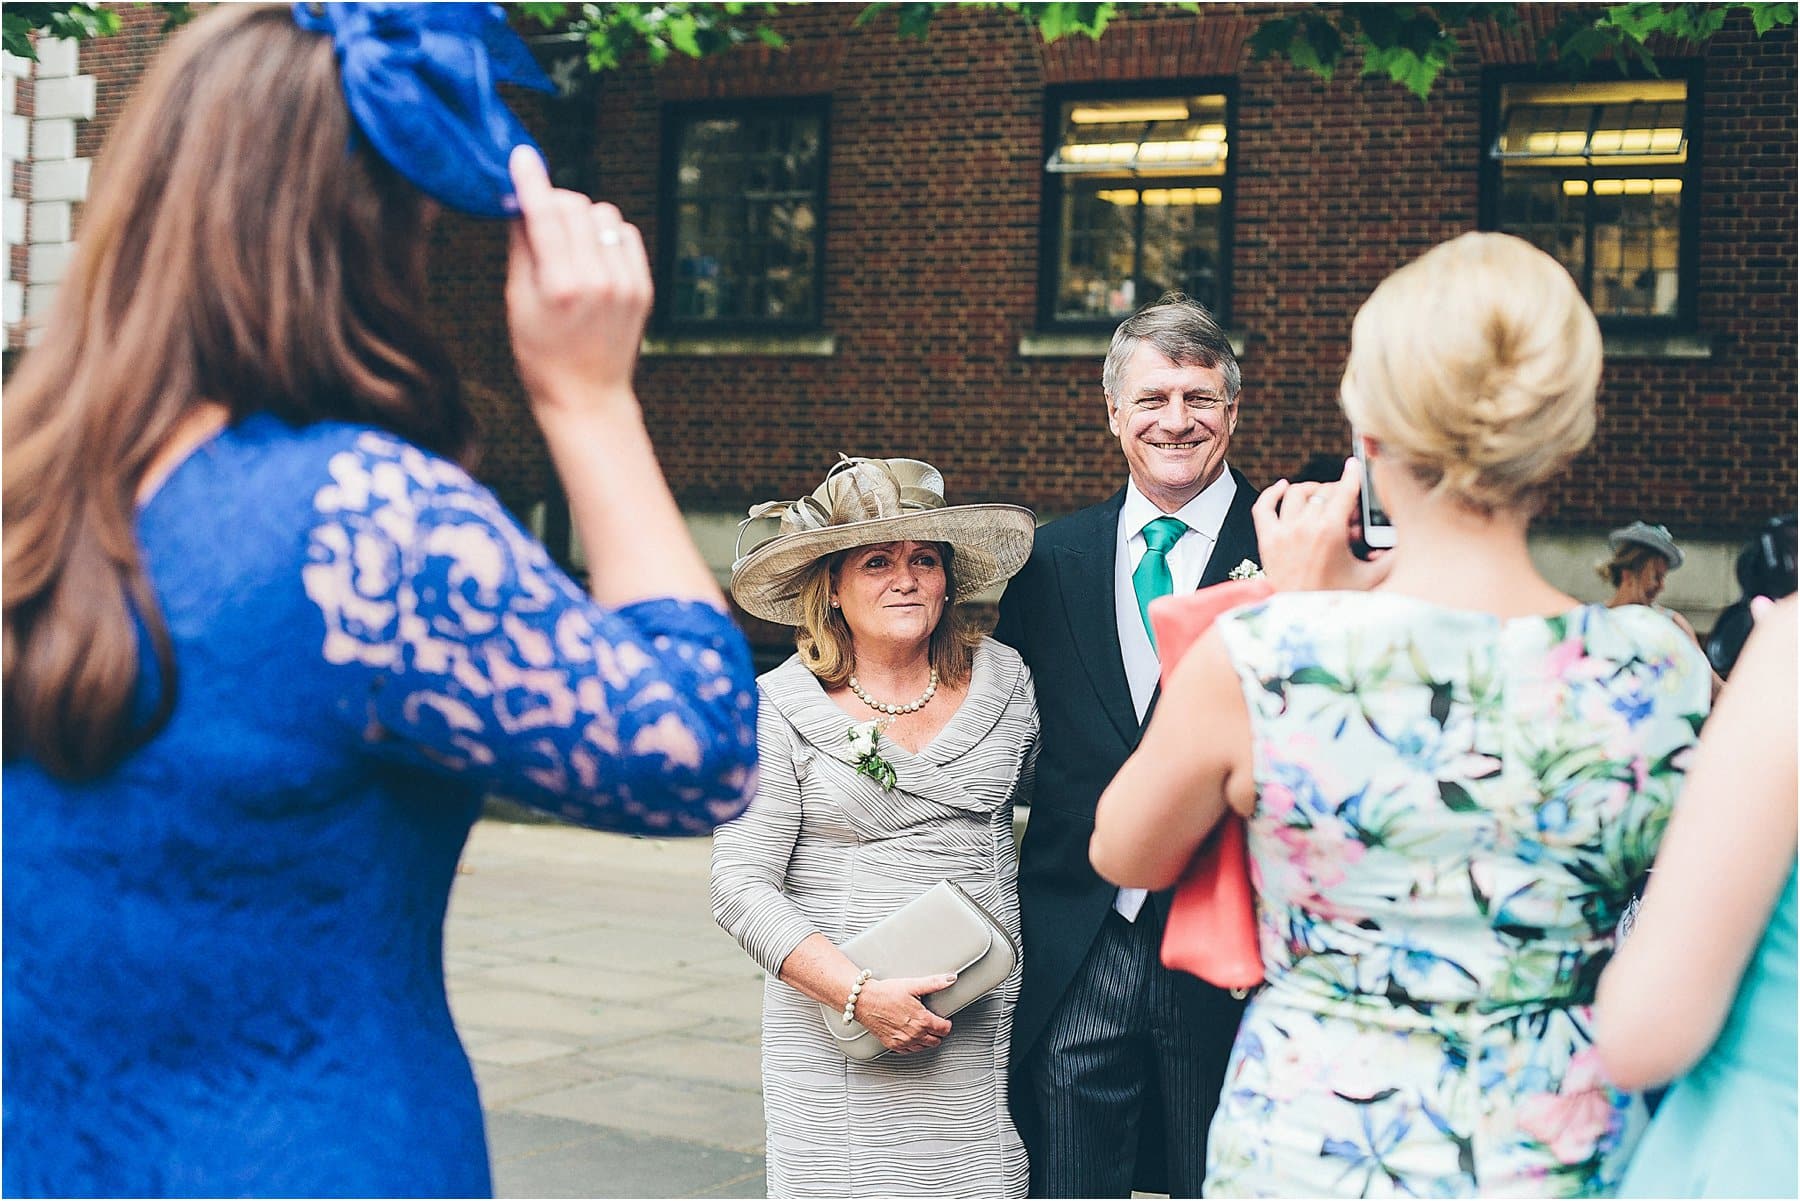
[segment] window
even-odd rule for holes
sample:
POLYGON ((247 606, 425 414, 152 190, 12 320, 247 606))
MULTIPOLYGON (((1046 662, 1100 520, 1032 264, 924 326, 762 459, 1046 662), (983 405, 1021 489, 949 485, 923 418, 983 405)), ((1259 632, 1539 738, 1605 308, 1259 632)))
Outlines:
POLYGON ((1043 261, 1040 272, 1040 324, 1047 328, 1111 328, 1141 305, 1170 290, 1179 290, 1207 305, 1221 321, 1226 320, 1229 300, 1232 105, 1225 92, 1161 86, 1155 91, 1052 92, 1046 103, 1048 156, 1045 167, 1043 261))
POLYGON ((821 322, 824 241, 826 104, 821 100, 672 106, 665 110, 665 143, 662 193, 665 205, 660 250, 661 325, 670 332, 784 330, 817 327, 821 322))
POLYGON ((1581 286, 1598 316, 1611 327, 1692 324, 1694 310, 1696 186, 1698 110, 1695 80, 1670 78, 1577 83, 1549 83, 1489 78, 1486 100, 1490 132, 1484 174, 1484 225, 1522 236, 1562 261, 1581 286))

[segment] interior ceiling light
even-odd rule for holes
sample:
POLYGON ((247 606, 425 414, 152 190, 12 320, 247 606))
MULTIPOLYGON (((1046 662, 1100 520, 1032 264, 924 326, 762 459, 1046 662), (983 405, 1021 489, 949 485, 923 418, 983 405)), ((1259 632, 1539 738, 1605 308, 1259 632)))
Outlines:
POLYGON ((1190 116, 1187 104, 1181 101, 1153 101, 1144 103, 1111 105, 1078 105, 1071 110, 1069 119, 1074 125, 1186 120, 1190 116))

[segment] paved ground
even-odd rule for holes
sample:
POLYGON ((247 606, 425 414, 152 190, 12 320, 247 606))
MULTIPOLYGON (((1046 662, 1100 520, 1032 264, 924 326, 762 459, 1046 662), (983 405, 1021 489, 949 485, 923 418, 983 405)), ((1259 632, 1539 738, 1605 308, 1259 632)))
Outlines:
POLYGON ((764 1197, 759 1059, 760 970, 711 920, 706 896, 710 841, 650 842, 557 826, 481 821, 473 832, 453 894, 446 934, 446 962, 453 1010, 478 1076, 487 1119, 496 1193, 502 1197, 764 1197))

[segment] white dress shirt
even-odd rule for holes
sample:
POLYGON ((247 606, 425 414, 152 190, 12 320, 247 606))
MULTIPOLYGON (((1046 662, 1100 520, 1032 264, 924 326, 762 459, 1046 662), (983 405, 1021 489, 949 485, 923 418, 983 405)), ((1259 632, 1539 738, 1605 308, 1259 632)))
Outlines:
MULTIPOLYGON (((1128 482, 1118 525, 1115 562, 1115 611, 1122 657, 1136 715, 1141 723, 1158 683, 1161 665, 1144 624, 1131 577, 1146 551, 1143 528, 1164 513, 1138 490, 1135 482, 1128 482)), ((1207 567, 1236 492, 1236 482, 1227 468, 1214 482, 1173 514, 1189 527, 1166 556, 1173 585, 1172 594, 1194 592, 1207 567)), ((1113 907, 1129 920, 1135 920, 1147 895, 1144 889, 1120 888, 1113 907)))

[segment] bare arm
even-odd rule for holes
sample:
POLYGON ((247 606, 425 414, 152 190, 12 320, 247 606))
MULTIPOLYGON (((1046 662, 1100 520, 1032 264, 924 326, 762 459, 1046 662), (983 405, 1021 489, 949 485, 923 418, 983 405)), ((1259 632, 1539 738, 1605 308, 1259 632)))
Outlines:
POLYGON ((695 545, 658 465, 631 381, 653 293, 642 236, 611 204, 592 204, 581 194, 552 188, 539 155, 521 146, 510 161, 523 219, 512 226, 506 295, 512 340, 518 367, 569 502, 573 523, 588 555, 592 596, 612 608, 655 597, 702 601, 724 609, 723 596, 695 545))
POLYGON ((1090 860, 1101 877, 1122 886, 1162 889, 1174 884, 1202 842, 1225 813, 1226 805, 1247 817, 1255 803, 1249 712, 1219 632, 1209 630, 1180 663, 1165 688, 1157 710, 1136 752, 1127 760, 1099 800, 1090 851, 1090 860))
POLYGON ((1597 1045, 1609 1074, 1619 1086, 1635 1090, 1675 1078, 1698 1061, 1722 1029, 1740 980, 1793 867, 1796 853, 1796 602, 1789 599, 1760 620, 1702 736, 1633 929, 1602 976, 1596 1006, 1597 1045))
MULTIPOLYGON (((1679 612, 1668 609, 1668 614, 1679 628, 1705 653, 1705 647, 1691 623, 1679 612)), ((1716 703, 1724 687, 1724 679, 1715 671, 1710 671, 1711 699, 1716 703)))

